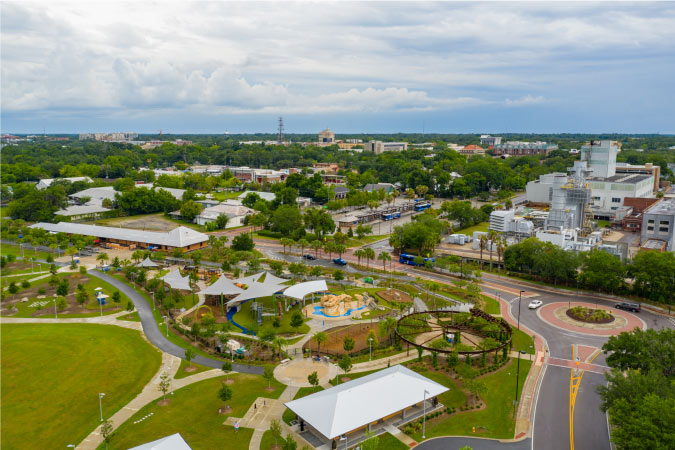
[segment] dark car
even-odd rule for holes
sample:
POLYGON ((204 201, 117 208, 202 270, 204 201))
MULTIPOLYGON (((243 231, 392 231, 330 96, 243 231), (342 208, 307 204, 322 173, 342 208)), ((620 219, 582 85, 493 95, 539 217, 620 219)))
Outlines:
POLYGON ((340 258, 336 258, 331 261, 335 264, 343 266, 347 265, 347 263, 344 259, 340 258))
POLYGON ((622 302, 620 303, 615 304, 615 308, 634 312, 639 313, 641 308, 641 306, 640 305, 635 303, 622 302))
POLYGON ((305 254, 304 256, 303 254, 303 258, 309 260, 314 260, 317 258, 313 255, 309 254, 305 254))

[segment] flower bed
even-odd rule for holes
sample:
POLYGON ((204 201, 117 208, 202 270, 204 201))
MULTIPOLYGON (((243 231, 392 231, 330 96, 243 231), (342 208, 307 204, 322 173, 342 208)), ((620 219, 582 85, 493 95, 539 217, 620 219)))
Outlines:
POLYGON ((587 323, 604 324, 613 322, 615 319, 613 315, 607 311, 602 309, 596 309, 580 306, 576 306, 566 311, 567 316, 575 320, 587 323))

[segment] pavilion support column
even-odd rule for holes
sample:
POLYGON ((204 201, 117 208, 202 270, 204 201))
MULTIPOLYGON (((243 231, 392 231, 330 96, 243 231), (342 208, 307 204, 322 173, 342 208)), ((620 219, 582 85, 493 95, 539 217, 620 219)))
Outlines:
POLYGON ((371 423, 369 423, 368 426, 368 431, 370 434, 371 430, 371 423))

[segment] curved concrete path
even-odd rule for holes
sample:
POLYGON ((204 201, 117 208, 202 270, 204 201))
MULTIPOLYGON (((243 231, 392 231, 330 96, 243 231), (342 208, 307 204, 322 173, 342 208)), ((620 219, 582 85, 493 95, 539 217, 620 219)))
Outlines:
MULTIPOLYGON (((134 304, 139 315, 143 331, 150 342, 162 351, 178 357, 184 360, 185 350, 167 339, 163 333, 159 328, 150 305, 138 292, 126 284, 106 274, 90 269, 87 273, 108 283, 128 296, 134 304)), ((194 363, 217 369, 221 369, 223 361, 198 355, 193 360, 194 363)), ((264 368, 260 366, 254 366, 238 364, 233 364, 233 370, 237 372, 261 375, 263 374, 264 368)))

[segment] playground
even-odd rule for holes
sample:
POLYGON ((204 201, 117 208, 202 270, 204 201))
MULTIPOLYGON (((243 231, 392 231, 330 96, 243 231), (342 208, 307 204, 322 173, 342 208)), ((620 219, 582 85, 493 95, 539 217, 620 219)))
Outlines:
POLYGON ((321 320, 339 320, 350 317, 359 318, 363 312, 366 312, 370 308, 376 307, 373 297, 370 297, 367 292, 348 294, 345 293, 337 295, 331 294, 324 295, 318 298, 318 303, 314 303, 307 305, 303 308, 303 313, 306 317, 310 317, 321 320))

